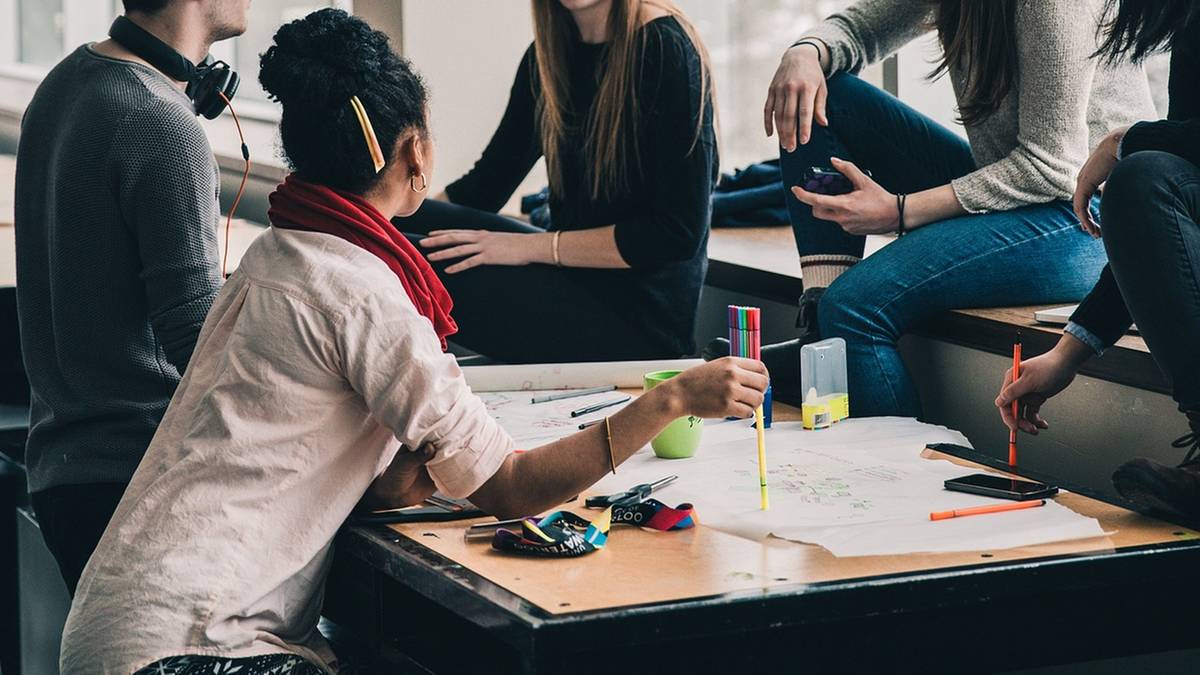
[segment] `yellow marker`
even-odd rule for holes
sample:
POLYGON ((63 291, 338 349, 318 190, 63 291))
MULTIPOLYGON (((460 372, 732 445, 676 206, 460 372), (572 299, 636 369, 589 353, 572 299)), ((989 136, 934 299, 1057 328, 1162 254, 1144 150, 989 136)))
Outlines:
POLYGON ((764 412, 761 404, 755 411, 755 417, 757 436, 758 458, 761 498, 761 510, 769 510, 769 504, 766 467, 765 432, 764 412))

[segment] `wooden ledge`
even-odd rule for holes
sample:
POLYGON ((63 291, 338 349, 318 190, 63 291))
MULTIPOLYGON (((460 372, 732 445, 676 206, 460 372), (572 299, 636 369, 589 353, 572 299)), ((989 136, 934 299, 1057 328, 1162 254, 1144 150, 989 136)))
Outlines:
POLYGON ((794 305, 803 291, 799 261, 791 227, 759 227, 755 228, 711 229, 708 247, 709 265, 706 280, 707 285, 794 305))

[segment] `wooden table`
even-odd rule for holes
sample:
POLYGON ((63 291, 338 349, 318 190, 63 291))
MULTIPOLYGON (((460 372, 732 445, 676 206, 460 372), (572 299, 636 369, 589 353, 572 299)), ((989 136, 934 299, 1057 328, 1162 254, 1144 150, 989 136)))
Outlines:
MULTIPOLYGON (((987 671, 1167 650, 1200 644, 1189 623, 1176 617, 1200 600, 1194 577, 1200 563, 1200 536, 1195 531, 1145 517, 1077 492, 1059 497, 1071 509, 1099 519, 1110 537, 1005 550, 847 558, 836 558, 820 547, 772 539, 758 543, 704 527, 668 534, 615 526, 606 549, 577 559, 529 559, 493 552, 488 545, 463 541, 464 522, 350 527, 341 534, 326 597, 326 615, 391 652, 399 652, 434 672, 614 672, 628 668, 643 672, 772 672, 937 669, 987 671)), ((953 459, 968 468, 994 460, 962 448, 953 459)), ((777 419, 794 418, 794 410, 777 406, 777 419)))

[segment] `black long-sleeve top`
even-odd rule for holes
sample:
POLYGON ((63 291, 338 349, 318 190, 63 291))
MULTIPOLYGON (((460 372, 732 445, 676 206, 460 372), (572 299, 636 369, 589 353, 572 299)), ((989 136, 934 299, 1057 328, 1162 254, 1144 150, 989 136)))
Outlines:
MULTIPOLYGON (((1122 157, 1144 150, 1157 150, 1172 153, 1200 166, 1200 21, 1194 21, 1177 35, 1170 60, 1168 119, 1138 122, 1127 131, 1120 146, 1122 157)), ((1072 316, 1071 321, 1084 329, 1102 344, 1091 344, 1096 349, 1114 344, 1133 322, 1110 267, 1106 265, 1097 284, 1072 316)))
MULTIPOLYGON (((659 356, 676 356, 694 353, 694 324, 707 263, 706 249, 712 190, 718 173, 718 158, 712 120, 712 100, 699 101, 703 74, 699 54, 679 23, 671 16, 645 23, 643 61, 639 64, 637 144, 640 173, 627 193, 593 200, 587 169, 591 159, 584 154, 583 124, 576 124, 561 146, 562 185, 551 188, 549 205, 555 230, 582 230, 614 225, 617 249, 631 270, 571 269, 567 271, 598 297, 623 311, 637 326, 663 347, 659 356), (700 136, 696 139, 697 122, 701 115, 700 136)), ((536 109, 540 90, 535 52, 531 45, 519 65, 506 110, 496 132, 472 170, 446 188, 453 203, 494 212, 503 206, 542 154, 536 109)), ((586 44, 575 36, 568 54, 570 111, 587 111, 591 107, 607 57, 607 46, 586 44)), ((572 115, 582 121, 583 112, 572 115)))

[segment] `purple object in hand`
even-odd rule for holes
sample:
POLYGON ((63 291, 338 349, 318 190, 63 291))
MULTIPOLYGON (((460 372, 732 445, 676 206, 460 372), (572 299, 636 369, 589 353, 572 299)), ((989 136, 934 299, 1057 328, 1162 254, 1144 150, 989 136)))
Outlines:
MULTIPOLYGON (((826 167, 808 167, 802 175, 800 184, 806 191, 818 194, 829 195, 839 195, 848 193, 853 190, 853 186, 848 178, 841 173, 832 168, 826 167)), ((870 171, 863 171, 866 175, 870 176, 870 171)))

